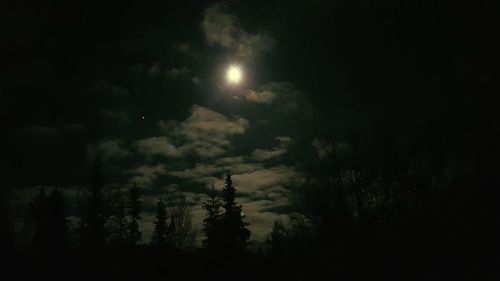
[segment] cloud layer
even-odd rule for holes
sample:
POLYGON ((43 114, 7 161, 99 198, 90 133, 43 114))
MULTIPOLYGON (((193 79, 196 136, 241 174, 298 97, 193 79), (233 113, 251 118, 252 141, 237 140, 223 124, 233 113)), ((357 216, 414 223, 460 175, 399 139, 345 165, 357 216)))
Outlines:
POLYGON ((202 28, 205 34, 206 39, 208 43, 224 47, 232 51, 237 58, 244 60, 251 60, 263 54, 272 50, 276 44, 276 40, 264 33, 250 34, 245 31, 240 25, 237 17, 233 14, 231 14, 226 6, 222 4, 218 4, 209 7, 205 10, 204 17, 202 24, 202 28))

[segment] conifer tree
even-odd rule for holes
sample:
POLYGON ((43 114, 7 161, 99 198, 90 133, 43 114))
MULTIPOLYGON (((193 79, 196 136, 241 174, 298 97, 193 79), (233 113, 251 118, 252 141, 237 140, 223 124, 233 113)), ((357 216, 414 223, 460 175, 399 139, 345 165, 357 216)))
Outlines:
POLYGON ((44 214, 46 213, 47 205, 47 196, 45 192, 44 188, 41 188, 38 193, 33 199, 29 207, 29 218, 31 222, 33 227, 33 231, 32 242, 34 247, 37 248, 41 247, 45 242, 47 240, 45 228, 46 222, 46 218, 47 218, 44 214))
POLYGON ((116 208, 116 212, 114 222, 113 234, 112 241, 113 243, 118 245, 122 245, 126 244, 127 238, 128 236, 127 227, 126 210, 125 205, 123 201, 120 201, 117 206, 116 208))
POLYGON ((140 214, 141 210, 140 191, 135 182, 130 190, 129 195, 129 213, 130 219, 128 227, 128 231, 129 237, 128 242, 132 245, 136 245, 141 239, 142 234, 139 229, 139 223, 138 223, 141 218, 140 214))
POLYGON ((213 185, 212 185, 211 189, 208 194, 209 198, 203 205, 203 209, 205 209, 207 215, 203 222, 203 230, 206 238, 204 239, 203 243, 205 247, 212 251, 220 247, 222 235, 221 222, 221 208, 222 204, 213 185))
POLYGON ((102 164, 100 158, 96 158, 94 164, 92 178, 92 182, 88 190, 89 195, 85 203, 84 202, 83 218, 81 218, 80 228, 81 232, 80 234, 81 244, 87 247, 99 247, 103 245, 105 241, 105 220, 103 212, 104 208, 104 202, 102 196, 102 191, 104 186, 104 182, 102 170, 102 164))
POLYGON ((49 233, 49 240, 48 242, 54 252, 62 251, 66 247, 67 237, 67 226, 66 213, 63 195, 61 191, 56 187, 51 193, 48 198, 48 202, 46 217, 47 215, 47 224, 45 227, 49 233))
POLYGON ((280 257, 284 254, 285 246, 286 234, 287 230, 284 224, 279 220, 278 220, 274 222, 273 228, 271 232, 268 237, 268 241, 267 241, 271 249, 271 254, 275 257, 280 257))
POLYGON ((44 189, 42 188, 30 204, 30 218, 33 224, 33 245, 36 250, 45 252, 49 251, 52 253, 60 252, 64 248, 66 241, 66 216, 62 194, 59 189, 55 189, 47 196, 44 189))
POLYGON ((151 243, 152 244, 158 247, 162 247, 166 246, 167 242, 168 229, 167 222, 167 216, 166 207, 162 200, 161 196, 157 203, 157 207, 155 219, 154 223, 154 230, 152 238, 151 243))
POLYGON ((223 207, 225 211, 222 217, 223 238, 224 250, 229 253, 240 251, 244 249, 250 236, 250 232, 247 227, 249 224, 243 221, 243 217, 242 206, 236 204, 235 200, 236 196, 236 190, 232 181, 230 173, 228 172, 225 179, 225 186, 222 191, 223 207))

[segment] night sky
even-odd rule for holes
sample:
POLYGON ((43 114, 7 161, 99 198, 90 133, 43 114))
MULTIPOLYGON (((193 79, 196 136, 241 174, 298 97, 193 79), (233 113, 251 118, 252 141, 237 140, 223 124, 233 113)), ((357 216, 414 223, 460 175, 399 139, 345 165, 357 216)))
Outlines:
POLYGON ((75 216, 74 203, 78 191, 89 184, 93 160, 98 155, 102 161, 107 186, 130 187, 135 181, 143 194, 144 211, 141 226, 146 242, 150 237, 155 203, 160 195, 172 204, 182 196, 193 208, 195 227, 200 230, 204 212, 201 208, 211 183, 222 189, 225 172, 231 173, 254 240, 264 240, 276 219, 286 219, 295 204, 294 195, 325 155, 333 152, 350 154, 367 165, 379 167, 405 165, 407 159, 425 159, 429 169, 453 168, 485 174, 482 157, 499 149, 486 134, 496 128, 494 104, 488 97, 492 92, 494 57, 493 9, 485 4, 472 7, 455 3, 408 1, 185 1, 13 1, 1 8, 1 46, 0 108, 4 134, 2 155, 7 171, 2 184, 11 191, 8 198, 20 217, 28 202, 40 188, 61 187, 67 199, 70 216, 75 216), (241 68, 241 83, 228 83, 225 73, 232 64, 241 68))

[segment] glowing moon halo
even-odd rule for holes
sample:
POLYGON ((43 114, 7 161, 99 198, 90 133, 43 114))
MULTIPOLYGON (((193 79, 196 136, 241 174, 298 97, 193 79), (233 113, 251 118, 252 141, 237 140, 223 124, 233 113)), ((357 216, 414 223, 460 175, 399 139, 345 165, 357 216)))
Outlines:
POLYGON ((228 83, 233 84, 238 84, 242 81, 243 75, 242 71, 240 67, 235 65, 231 65, 228 69, 226 73, 226 79, 228 83))

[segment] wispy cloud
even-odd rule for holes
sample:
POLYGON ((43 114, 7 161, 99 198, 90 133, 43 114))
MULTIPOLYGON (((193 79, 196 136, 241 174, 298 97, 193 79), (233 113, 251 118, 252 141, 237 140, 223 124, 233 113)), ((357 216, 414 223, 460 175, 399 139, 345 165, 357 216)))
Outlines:
POLYGON ((245 31, 240 25, 238 19, 234 14, 230 13, 229 9, 223 4, 216 4, 209 7, 205 10, 204 17, 202 24, 202 28, 205 34, 206 39, 208 43, 217 45, 230 49, 239 59, 246 60, 250 60, 272 50, 276 44, 276 40, 270 36, 264 33, 250 34, 245 31))

